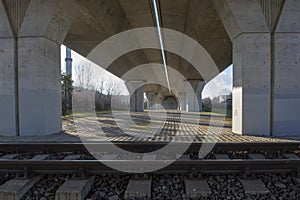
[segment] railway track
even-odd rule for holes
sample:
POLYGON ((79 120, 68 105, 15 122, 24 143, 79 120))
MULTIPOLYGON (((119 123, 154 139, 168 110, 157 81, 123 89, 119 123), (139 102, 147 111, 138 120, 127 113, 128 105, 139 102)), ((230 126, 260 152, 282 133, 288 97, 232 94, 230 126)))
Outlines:
MULTIPOLYGON (((111 152, 110 146, 106 143, 96 143, 88 144, 97 147, 101 144, 101 154, 97 160, 87 151, 84 145, 80 143, 46 144, 39 143, 33 144, 0 144, 0 172, 4 173, 11 172, 20 172, 25 171, 33 173, 74 173, 79 170, 99 174, 103 173, 116 172, 116 171, 107 166, 116 165, 120 165, 131 170, 132 166, 142 170, 147 166, 152 166, 157 165, 162 162, 170 162, 171 164, 155 173, 189 173, 193 172, 214 173, 233 172, 254 171, 259 172, 270 171, 279 172, 283 171, 290 172, 300 170, 300 143, 294 142, 289 143, 217 143, 212 150, 203 159, 198 153, 202 143, 193 143, 190 147, 183 155, 177 154, 174 152, 167 152, 157 155, 153 154, 151 158, 147 157, 143 157, 143 153, 138 153, 133 158, 130 153, 123 154, 111 152), (171 163, 171 159, 176 161, 171 163)), ((149 152, 161 148, 168 143, 133 143, 119 143, 115 145, 132 152, 149 152)))
MULTIPOLYGON (((84 199, 108 199, 112 200, 123 199, 167 199, 166 194, 173 199, 194 199, 214 197, 214 199, 221 199, 231 195, 236 199, 244 199, 250 197, 262 199, 269 199, 273 196, 284 194, 288 195, 286 199, 298 199, 300 192, 300 142, 276 143, 217 143, 209 154, 203 158, 198 156, 202 143, 193 143, 184 154, 179 156, 174 152, 166 152, 166 155, 154 155, 151 159, 142 157, 132 159, 131 154, 121 155, 110 152, 109 143, 91 143, 90 145, 101 146, 103 159, 99 162, 88 152, 82 143, 35 143, 31 144, 25 143, 9 143, 0 145, 0 173, 2 177, 13 176, 3 180, 0 189, 0 199, 9 199, 15 195, 17 199, 38 199, 45 197, 44 199, 71 199, 75 198, 84 199), (113 164, 121 165, 125 168, 141 169, 146 166, 156 165, 172 157, 175 161, 169 165, 155 172, 140 174, 130 174, 111 169, 106 165, 113 164), (269 180, 271 176, 274 183, 270 185, 269 180), (222 189, 225 185, 229 183, 228 188, 222 189), (224 189, 224 193, 219 192, 224 189)), ((118 146, 129 151, 140 152, 147 152, 157 150, 168 143, 153 143, 149 142, 141 143, 132 142, 128 143, 117 142, 118 146)))

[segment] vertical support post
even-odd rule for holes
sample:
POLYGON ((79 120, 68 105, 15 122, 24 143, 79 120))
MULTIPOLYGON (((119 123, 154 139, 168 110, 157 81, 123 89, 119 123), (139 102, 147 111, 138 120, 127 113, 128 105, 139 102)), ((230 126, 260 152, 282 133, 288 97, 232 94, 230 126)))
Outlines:
POLYGON ((144 91, 145 85, 142 83, 145 81, 126 81, 125 83, 129 92, 130 98, 130 111, 133 112, 144 112, 144 91))
POLYGON ((151 110, 156 110, 156 105, 157 93, 148 93, 146 94, 148 101, 148 109, 151 110))
POLYGON ((190 85, 186 85, 186 89, 187 93, 186 94, 186 110, 189 112, 201 112, 202 110, 202 91, 205 85, 205 83, 204 81, 196 80, 188 80, 185 83, 190 85))

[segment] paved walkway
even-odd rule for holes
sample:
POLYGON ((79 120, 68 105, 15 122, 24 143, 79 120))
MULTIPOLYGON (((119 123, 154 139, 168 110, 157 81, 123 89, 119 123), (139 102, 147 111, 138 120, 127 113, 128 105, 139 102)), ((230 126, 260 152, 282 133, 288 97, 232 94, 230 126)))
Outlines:
POLYGON ((8 137, 4 136, 0 137, 0 142, 45 142, 49 143, 56 142, 81 142, 82 137, 86 142, 107 141, 157 141, 166 142, 170 141, 183 142, 189 142, 193 141, 198 142, 273 142, 300 141, 300 137, 281 138, 277 138, 254 136, 242 136, 231 132, 231 120, 217 114, 212 115, 201 113, 188 113, 170 112, 166 114, 154 110, 153 112, 135 113, 130 117, 123 112, 118 112, 113 114, 109 113, 99 114, 96 116, 87 114, 74 116, 63 119, 63 126, 64 132, 45 136, 19 137, 8 137))

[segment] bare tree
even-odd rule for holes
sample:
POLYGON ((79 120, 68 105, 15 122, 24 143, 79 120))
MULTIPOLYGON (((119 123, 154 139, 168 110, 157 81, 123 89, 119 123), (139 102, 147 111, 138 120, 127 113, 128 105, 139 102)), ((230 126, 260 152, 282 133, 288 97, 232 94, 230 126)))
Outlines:
POLYGON ((103 94, 103 92, 105 89, 105 80, 102 78, 100 78, 98 82, 99 83, 97 87, 97 91, 101 94, 103 94))
POLYGON ((88 89, 92 89, 92 68, 90 63, 82 61, 77 65, 76 65, 74 69, 75 69, 76 78, 75 79, 75 86, 82 88, 88 89))
POLYGON ((230 89, 226 88, 225 88, 223 89, 219 92, 219 94, 220 96, 225 95, 230 95, 232 93, 230 89))
POLYGON ((110 82, 107 87, 107 95, 109 96, 113 95, 116 89, 116 85, 117 86, 115 82, 110 82))

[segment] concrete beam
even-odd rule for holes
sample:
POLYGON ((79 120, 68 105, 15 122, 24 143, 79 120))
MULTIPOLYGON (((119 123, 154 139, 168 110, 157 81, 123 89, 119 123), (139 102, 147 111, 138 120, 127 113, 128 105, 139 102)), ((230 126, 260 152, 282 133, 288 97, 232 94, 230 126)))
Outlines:
POLYGON ((284 3, 278 23, 275 32, 280 33, 278 32, 291 33, 300 33, 300 24, 299 20, 300 16, 300 10, 299 12, 300 6, 300 1, 292 0, 285 0, 284 3))
POLYGON ((270 32, 260 5, 258 0, 253 0, 213 0, 214 4, 219 16, 222 21, 225 28, 228 34, 232 41, 239 35, 246 32, 248 33, 263 32, 270 32))
POLYGON ((5 38, 9 37, 13 37, 13 31, 12 31, 10 23, 8 19, 7 13, 5 7, 2 0, 1 2, 0 0, 0 35, 1 39, 3 37, 5 38))
POLYGON ((33 36, 42 37, 46 37, 60 44, 63 42, 72 23, 75 16, 75 10, 74 8, 76 4, 76 0, 50 0, 52 1, 44 0, 31 0, 29 5, 18 35, 20 37, 24 37, 33 36))

